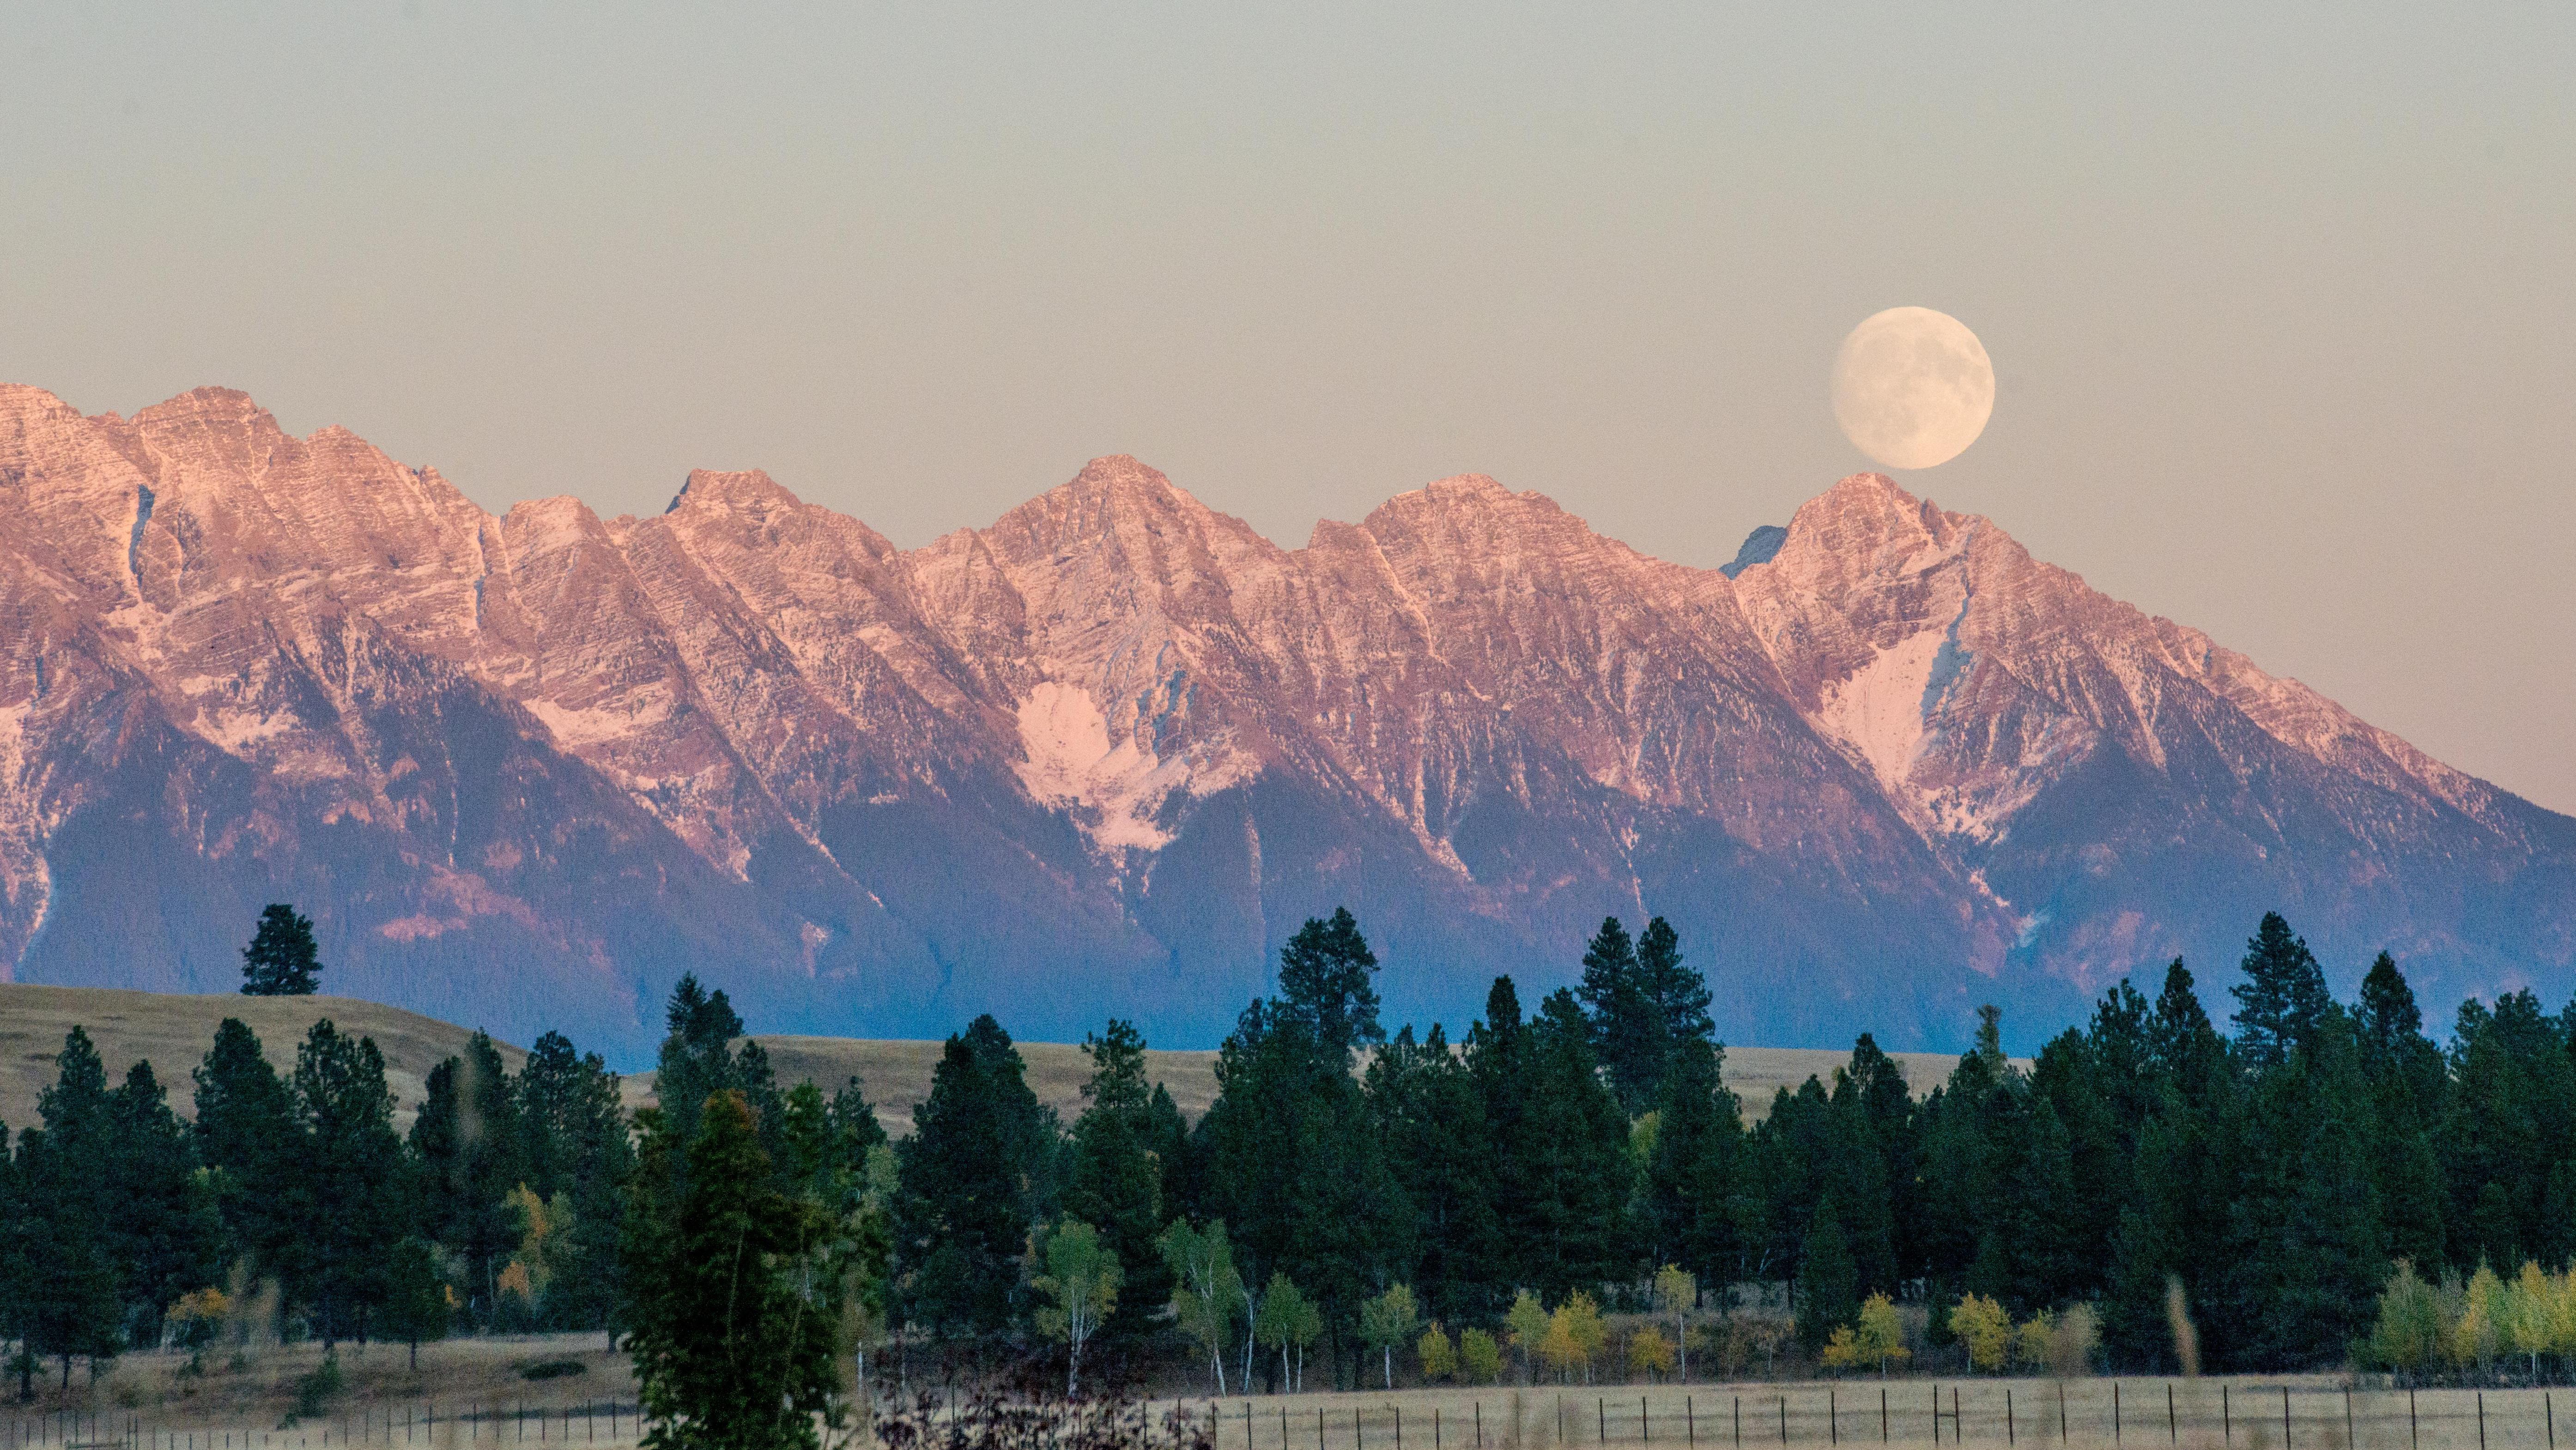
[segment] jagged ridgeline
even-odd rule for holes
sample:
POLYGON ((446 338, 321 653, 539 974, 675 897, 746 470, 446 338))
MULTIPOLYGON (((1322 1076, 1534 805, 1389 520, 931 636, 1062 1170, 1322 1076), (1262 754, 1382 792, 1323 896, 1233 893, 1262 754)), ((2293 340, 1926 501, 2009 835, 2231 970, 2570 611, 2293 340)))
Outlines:
POLYGON ((296 439, 241 393, 201 389, 135 415, 86 417, 35 387, 0 387, 0 956, 19 980, 208 991, 232 986, 242 920, 287 894, 306 902, 333 988, 528 1039, 555 1025, 630 1061, 651 1052, 669 985, 693 969, 773 1031, 930 1038, 988 1009, 1029 1035, 1071 1041, 1115 1010, 1175 1047, 1215 1044, 1299 922, 1347 903, 1377 930, 1390 1007, 1416 1021, 1455 1016, 1501 970, 1534 988, 1571 982, 1569 943, 1607 915, 1670 917, 1712 985, 1711 1017, 1732 1040, 1831 1045, 1860 1006, 1890 1047, 1955 1047, 1981 1000, 2028 1024, 2073 1021, 2110 982, 2174 958, 2229 963, 2246 922, 2277 906, 2306 924, 2347 995, 2373 952, 2394 949, 2437 1010, 2526 981, 2555 996, 2576 985, 2576 824, 2458 772, 2196 632, 2102 597, 1980 518, 1946 512, 1873 474, 1846 479, 1709 571, 1656 560, 1487 477, 1447 478, 1283 550, 1131 458, 1106 458, 991 524, 908 550, 756 473, 697 473, 658 517, 603 519, 566 497, 485 513, 431 470, 400 464, 340 427, 296 439))
POLYGON ((1351 913, 1308 920, 1279 953, 1276 991, 1241 1012, 1217 1056, 1213 1100, 1183 1112, 1134 1024, 1110 1018, 1079 1048, 1089 1071, 1064 1111, 1039 1098, 1024 1049, 988 1014, 947 1038, 909 1118, 890 1137, 861 1081, 787 1080, 726 995, 686 977, 665 1002, 653 1100, 629 1114, 603 1060, 550 1033, 519 1057, 477 1032, 430 1067, 406 1105, 378 1043, 317 1017, 289 1050, 228 1018, 193 1069, 190 1121, 149 1062, 113 1079, 88 1032, 66 1033, 54 1078, 6 1161, 5 1316, 27 1348, 17 1372, 167 1343, 188 1347, 244 1319, 324 1341, 621 1326, 651 1420, 783 1405, 827 1415, 848 1408, 849 1367, 871 1366, 881 1390, 958 1359, 1060 1373, 1068 1396, 1137 1387, 1226 1393, 1542 1375, 1655 1377, 1927 1363, 1936 1370, 2283 1370, 2343 1364, 2492 1377, 2499 1355, 2564 1355, 2576 1248, 2576 1004, 2552 1015, 2527 991, 2465 1005, 2437 1046, 2404 972, 2383 954, 2341 1000, 2312 947, 2275 913, 2244 943, 2224 1033, 2183 962, 2112 990, 2027 1062, 2006 1055, 2002 1012, 1983 1008, 1972 1045, 1923 1093, 1866 1033, 1830 1072, 1778 1090, 1757 1118, 1728 1087, 1703 980, 1669 921, 1600 923, 1583 950, 1578 986, 1542 992, 1496 977, 1464 1031, 1387 1029, 1376 950, 1351 913), (730 1390, 745 1343, 768 1377, 748 1402, 730 1390))

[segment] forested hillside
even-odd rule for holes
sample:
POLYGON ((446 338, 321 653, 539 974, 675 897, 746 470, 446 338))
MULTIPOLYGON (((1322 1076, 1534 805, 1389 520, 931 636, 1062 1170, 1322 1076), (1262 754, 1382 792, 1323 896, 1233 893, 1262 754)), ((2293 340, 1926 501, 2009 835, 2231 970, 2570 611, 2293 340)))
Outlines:
MULTIPOLYGON (((2369 1333, 2397 1264, 2413 1265, 2391 1303, 2478 1268, 2565 1263, 2576 1244, 2576 1008, 2553 1014, 2527 992, 2467 1005, 2437 1045, 2396 962, 2381 956, 2351 1004, 2334 1001, 2317 958, 2276 914, 2249 940, 2228 1032, 2207 1016, 2180 961, 2145 989, 2123 981, 2025 1067, 2002 1054, 1996 1013, 1939 1087, 1918 1099, 1867 1033, 1831 1075, 1778 1091, 1758 1124, 1723 1084, 1704 983, 1661 918, 1635 937, 1607 920, 1585 954, 1581 984, 1526 1003, 1505 976, 1460 1038, 1381 1023, 1372 948, 1348 912, 1309 922, 1281 952, 1276 993, 1247 1008, 1217 1058, 1215 1101, 1193 1123, 1148 1072, 1143 1037, 1114 1019, 1092 1038, 1078 1113, 1043 1105, 1019 1049, 988 1015, 947 1040, 905 1136, 890 1142, 860 1084, 787 1086, 724 996, 685 979, 668 1003, 655 1106, 630 1116, 603 1060, 550 1033, 517 1063, 482 1033, 433 1068, 405 1132, 378 1043, 317 1020, 291 1052, 230 1019, 194 1064, 195 1120, 174 1114, 162 1068, 140 1061, 114 1084, 89 1033, 74 1027, 0 1181, 8 1333, 56 1366, 201 1334, 251 1299, 291 1333, 323 1338, 670 1324, 701 1157, 763 1192, 804 1234, 779 1262, 837 1265, 779 1279, 862 1345, 891 1338, 908 1354, 1034 1346, 1070 1336, 1066 1261, 1112 1287, 1081 1338, 1274 1386, 1308 1354, 1332 1383, 1385 1374, 1432 1324, 1467 1348, 1556 1361, 1562 1325, 1617 1308, 1722 1315, 1760 1285, 1784 1286, 1810 1352, 1893 1323, 1873 1296, 1928 1308, 1928 1347, 2053 1312, 2097 1322, 2111 1364, 2171 1367, 2186 1322, 2208 1367, 2283 1368, 2342 1362, 2369 1333)), ((2481 1276, 2461 1303, 2504 1303, 2499 1279, 2481 1276)))

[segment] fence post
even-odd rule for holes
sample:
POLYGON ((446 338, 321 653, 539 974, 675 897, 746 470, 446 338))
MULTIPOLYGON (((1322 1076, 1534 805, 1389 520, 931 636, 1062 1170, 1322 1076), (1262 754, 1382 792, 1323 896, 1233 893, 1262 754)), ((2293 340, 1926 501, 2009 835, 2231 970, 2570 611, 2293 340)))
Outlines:
POLYGON ((2056 1386, 2060 1402, 2061 1442, 2065 1441, 2067 1437, 2067 1413, 2065 1404, 2064 1387, 2063 1381, 2059 1380, 2056 1386))
POLYGON ((2415 1387, 2409 1384, 2410 1449, 2419 1443, 2418 1432, 2418 1423, 2415 1387))
POLYGON ((1785 1446, 1788 1442, 1786 1430, 1785 1409, 1785 1393, 1779 1397, 1778 1403, 1780 1443, 1785 1446))
POLYGON ((1829 1385, 1829 1444, 1838 1444, 1838 1407, 1835 1389, 1829 1385))
POLYGON ((1695 1426, 1695 1406, 1691 1397, 1686 1395, 1686 1443, 1695 1450, 1696 1441, 1695 1426))
POLYGON ((1888 1399, 1888 1393, 1883 1384, 1880 1396, 1882 1413, 1882 1443, 1888 1443, 1890 1439, 1889 1426, 1888 1399))
POLYGON ((2007 1419, 2008 1445, 2017 1443, 2015 1427, 2014 1412, 2011 1392, 2008 1387, 2006 1392, 2007 1402, 2007 1419))
POLYGON ((2223 1438, 2232 1445, 2232 1409, 2230 1398, 2229 1387, 2222 1383, 2222 1410, 2223 1438))
POLYGON ((2477 1410, 2480 1450, 2486 1450, 2486 1436, 2485 1419, 2483 1411, 2483 1390, 2477 1393, 2477 1410))
POLYGON ((2549 1450, 2554 1450, 2554 1407, 2551 1402, 2551 1397, 2549 1391, 2544 1391, 2544 1408, 2549 1450))
POLYGON ((2116 1378, 2113 1383, 2114 1395, 2114 1416, 2115 1446, 2120 1442, 2121 1432, 2120 1384, 2116 1378))
POLYGON ((2291 1443, 2289 1388, 2284 1384, 2281 1388, 2284 1435, 2284 1450, 2289 1450, 2291 1443))

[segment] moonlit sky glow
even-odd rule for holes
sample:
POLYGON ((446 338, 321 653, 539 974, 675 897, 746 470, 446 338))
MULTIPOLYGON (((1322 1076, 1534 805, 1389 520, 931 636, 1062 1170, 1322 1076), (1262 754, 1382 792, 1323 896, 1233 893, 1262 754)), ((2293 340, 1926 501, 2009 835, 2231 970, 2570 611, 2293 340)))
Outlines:
POLYGON ((2576 807, 2576 101, 2576 5, 2159 6, 518 5, 413 3, 51 6, 12 15, 0 75, 0 378, 46 386, 87 411, 130 411, 202 382, 247 388, 298 432, 340 422, 491 506, 568 491, 608 513, 659 509, 691 466, 757 467, 909 545, 992 518, 1106 452, 1133 452, 1285 544, 1440 475, 1476 469, 1541 492, 1653 553, 1708 566, 1863 462, 1822 398, 1835 347, 1861 316, 1913 302, 1966 320, 1996 362, 2000 405, 1975 448, 1907 485, 1998 521, 2039 555, 2304 680, 2445 759, 2565 811, 2576 807))

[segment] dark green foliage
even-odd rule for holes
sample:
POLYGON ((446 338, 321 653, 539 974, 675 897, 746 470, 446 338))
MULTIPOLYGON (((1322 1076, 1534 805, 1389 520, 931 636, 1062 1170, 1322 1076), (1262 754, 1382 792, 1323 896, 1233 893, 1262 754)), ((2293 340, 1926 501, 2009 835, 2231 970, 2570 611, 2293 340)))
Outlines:
POLYGON ((392 1125, 393 1100, 385 1079, 385 1060, 371 1038, 350 1039, 324 1018, 315 1023, 300 1048, 292 1085, 303 1131, 291 1200, 302 1224, 286 1260, 288 1300, 309 1308, 325 1345, 361 1331, 365 1312, 384 1301, 388 1252, 403 1236, 401 1197, 402 1145, 392 1125))
POLYGON ((101 1060, 86 1033, 75 1026, 57 1057, 58 1081, 40 1095, 41 1128, 22 1133, 17 1162, 19 1201, 29 1215, 18 1331, 28 1357, 56 1357, 68 1387, 73 1357, 110 1358, 122 1348, 119 1246, 111 1227, 108 1178, 113 1149, 111 1104, 101 1060))
POLYGON ((2241 964, 2245 980, 2230 989, 2240 1005, 2234 1019, 2238 1029, 2235 1047, 2257 1070, 2278 1066, 2294 1051, 2312 1041, 2332 1003, 2319 963, 2278 913, 2265 914, 2241 964))
POLYGON ((148 1061, 137 1061, 109 1097, 106 1193, 112 1256, 121 1267, 123 1321, 128 1342, 149 1344, 157 1338, 163 1314, 185 1293, 221 1281, 223 1226, 211 1177, 198 1173, 187 1130, 167 1103, 167 1095, 148 1061))
POLYGON ((1830 1198, 1819 1204, 1811 1227, 1803 1242, 1800 1269, 1796 1282, 1795 1323, 1798 1337, 1811 1351, 1821 1346, 1835 1327, 1854 1322, 1860 1305, 1858 1273, 1846 1243, 1837 1204, 1830 1198))
POLYGON ((290 904, 272 903, 264 908, 252 940, 244 950, 242 994, 262 996, 307 995, 317 993, 321 967, 311 921, 297 913, 290 904))
POLYGON ((294 1185, 301 1174, 300 1133, 292 1092, 267 1061, 257 1036, 237 1018, 220 1022, 214 1044, 194 1074, 196 1114, 192 1132, 198 1161, 210 1174, 213 1194, 225 1226, 228 1251, 254 1277, 275 1277, 298 1228, 293 1209, 294 1185))
POLYGON ((1742 1275, 1745 1221, 1759 1210, 1750 1189, 1744 1130, 1739 1101, 1722 1083, 1723 1051, 1704 1039, 1685 1039, 1676 1046, 1657 1108, 1658 1125, 1647 1173, 1647 1260, 1655 1264, 1672 1263, 1692 1272, 1704 1286, 1720 1286, 1742 1275))
POLYGON ((1379 964, 1348 908, 1337 908, 1330 920, 1309 919, 1280 951, 1278 1010, 1294 1020, 1322 1052, 1347 1052, 1361 1044, 1385 1040, 1378 1018, 1379 1002, 1372 980, 1379 964))
POLYGON ((396 1244, 388 1257, 385 1280, 385 1296, 376 1324, 377 1333, 408 1345, 411 1368, 417 1370, 419 1343, 444 1338, 453 1317, 446 1284, 433 1246, 419 1237, 407 1237, 396 1244))
POLYGON ((1628 1210, 1636 1175, 1626 1115, 1602 1078, 1591 1049, 1589 1026, 1572 992, 1561 989, 1546 999, 1529 1029, 1528 1065, 1518 1139, 1506 1151, 1507 1170, 1529 1206, 1522 1222, 1529 1236, 1517 1253, 1523 1280, 1553 1301, 1574 1290, 1628 1277, 1634 1265, 1628 1210))
POLYGON ((828 1217, 814 1202, 779 1191, 777 1166, 765 1151, 744 1093, 727 1088, 701 1102, 694 1139, 680 1145, 659 1108, 641 1114, 643 1182, 684 1185, 679 1193, 639 1192, 624 1240, 628 1297, 626 1345, 634 1359, 647 1429, 643 1444, 662 1450, 763 1450, 817 1446, 816 1414, 838 1425, 836 1353, 844 1304, 842 1280, 829 1273, 808 1273, 835 1233, 828 1217), (686 1153, 686 1173, 673 1172, 672 1158, 686 1153))
POLYGON ((1317 1303, 1336 1341, 1346 1341, 1361 1304, 1412 1256, 1410 1208, 1371 1126, 1370 1106, 1351 1074, 1348 1046, 1315 1037, 1311 1016, 1280 1002, 1260 1001, 1247 1008, 1219 1054, 1220 1096, 1198 1128, 1207 1148, 1207 1205, 1232 1229, 1235 1266, 1246 1282, 1261 1283, 1284 1272, 1317 1303))
POLYGON ((562 1242, 549 1247, 555 1271, 540 1308, 543 1324, 556 1329, 595 1329, 608 1324, 617 1296, 617 1248, 626 1182, 633 1168, 633 1154, 619 1097, 619 1081, 597 1054, 582 1055, 559 1033, 549 1032, 538 1039, 515 1082, 516 1115, 527 1184, 542 1200, 567 1204, 573 1217, 562 1242))
POLYGON ((1037 1102, 1009 1036, 988 1016, 950 1040, 911 1134, 892 1153, 858 1083, 784 1091, 722 994, 680 983, 639 1158, 604 1063, 548 1033, 514 1077, 487 1037, 432 1073, 407 1155, 394 1140, 381 1056, 320 1023, 282 1081, 242 1023, 227 1020, 197 1074, 196 1124, 182 1127, 148 1063, 113 1088, 86 1033, 67 1037, 41 1118, 0 1161, 0 1330, 62 1366, 148 1339, 171 1300, 234 1270, 277 1285, 300 1333, 422 1335, 490 1318, 497 1272, 515 1251, 548 1273, 536 1324, 631 1329, 666 1409, 702 1393, 706 1407, 667 1421, 665 1444, 754 1443, 783 1406, 824 1404, 805 1368, 857 1350, 829 1329, 856 1302, 870 1327, 1015 1345, 1031 1333, 1025 1258, 1031 1227, 1060 1215, 1097 1226, 1130 1274, 1109 1334, 1150 1343, 1171 1287, 1158 1240, 1176 1218, 1226 1225, 1246 1282, 1295 1282, 1320 1309, 1328 1380, 1350 1384, 1360 1306, 1402 1283, 1451 1330, 1493 1324, 1520 1289, 1634 1309, 1642 1275, 1671 1261, 1712 1289, 1749 1279, 1792 1286, 1801 1334, 1816 1343, 1875 1289, 1943 1307, 1964 1291, 1992 1295, 2016 1316, 2092 1302, 2114 1367, 2177 1368, 2165 1294, 2178 1283, 2205 1368, 2246 1372, 2340 1363, 2395 1258, 2455 1270, 2576 1256, 2576 1004, 2553 1016, 2527 991, 2462 1006, 2447 1052, 2426 1039, 2411 987, 2383 953, 2347 1010, 2284 921, 2267 917, 2248 954, 2235 1043, 2219 1035, 2180 961, 2152 1000, 2122 981, 2024 1070, 2007 1060, 1992 1007, 1943 1085, 1920 1102, 1867 1034, 1828 1084, 1811 1077, 1747 1131, 1705 1019, 1706 993, 1660 920, 1633 944, 1610 922, 1593 941, 1586 995, 1557 991, 1526 1018, 1511 979, 1497 979, 1466 1040, 1378 1028, 1372 950, 1347 913, 1309 923, 1281 956, 1281 994, 1248 1007, 1218 1057, 1219 1099, 1193 1130, 1146 1073, 1143 1038, 1121 1021, 1091 1039, 1086 1109, 1067 1134, 1037 1102), (722 1313, 710 1309, 709 1222, 771 1244, 722 1313), (771 1381, 722 1384, 746 1344, 784 1354, 771 1381), (520 1239, 542 1211, 543 1257, 520 1239), (703 1333, 736 1308, 760 1321, 703 1333))
POLYGON ((412 1127, 410 1141, 422 1226, 459 1258, 468 1314, 478 1323, 489 1322, 499 1303, 498 1278, 502 1267, 520 1245, 525 1227, 506 1196, 530 1177, 529 1132, 521 1113, 521 1098, 490 1036, 477 1032, 463 1054, 434 1067, 427 1082, 427 1097, 412 1127))
POLYGON ((1085 1039, 1094 1071, 1082 1090, 1089 1103, 1070 1133, 1062 1210, 1067 1217, 1093 1226, 1125 1272, 1119 1299, 1102 1331, 1111 1339, 1134 1339, 1149 1333, 1172 1293, 1172 1277, 1154 1243, 1168 1217, 1163 1194, 1164 1129, 1145 1067, 1145 1040, 1130 1022, 1112 1019, 1103 1033, 1085 1039))
POLYGON ((998 1024, 987 1014, 947 1041, 929 1093, 915 1111, 915 1132, 897 1147, 901 1185, 893 1224, 898 1290, 906 1318, 937 1334, 961 1338, 997 1334, 1010 1327, 1023 1306, 1020 1265, 1029 1226, 1044 1213, 1054 1127, 1025 1082, 1023 1062, 998 1024))
POLYGON ((1644 990, 1634 944, 1617 917, 1606 918, 1584 953, 1577 996, 1583 1007, 1593 1055, 1601 1065, 1624 1111, 1633 1116, 1648 1110, 1659 1086, 1665 1052, 1665 1030, 1657 1002, 1644 990))
POLYGON ((1408 1024, 1371 1062, 1365 1079, 1369 1108, 1391 1172, 1413 1214, 1418 1255, 1409 1281, 1431 1317, 1454 1324, 1492 1319, 1504 1307, 1513 1283, 1499 1272, 1510 1262, 1493 1206, 1497 1190, 1494 1145, 1485 1121, 1484 1102, 1465 1059, 1451 1047, 1444 1029, 1436 1024, 1420 1043, 1408 1024))

